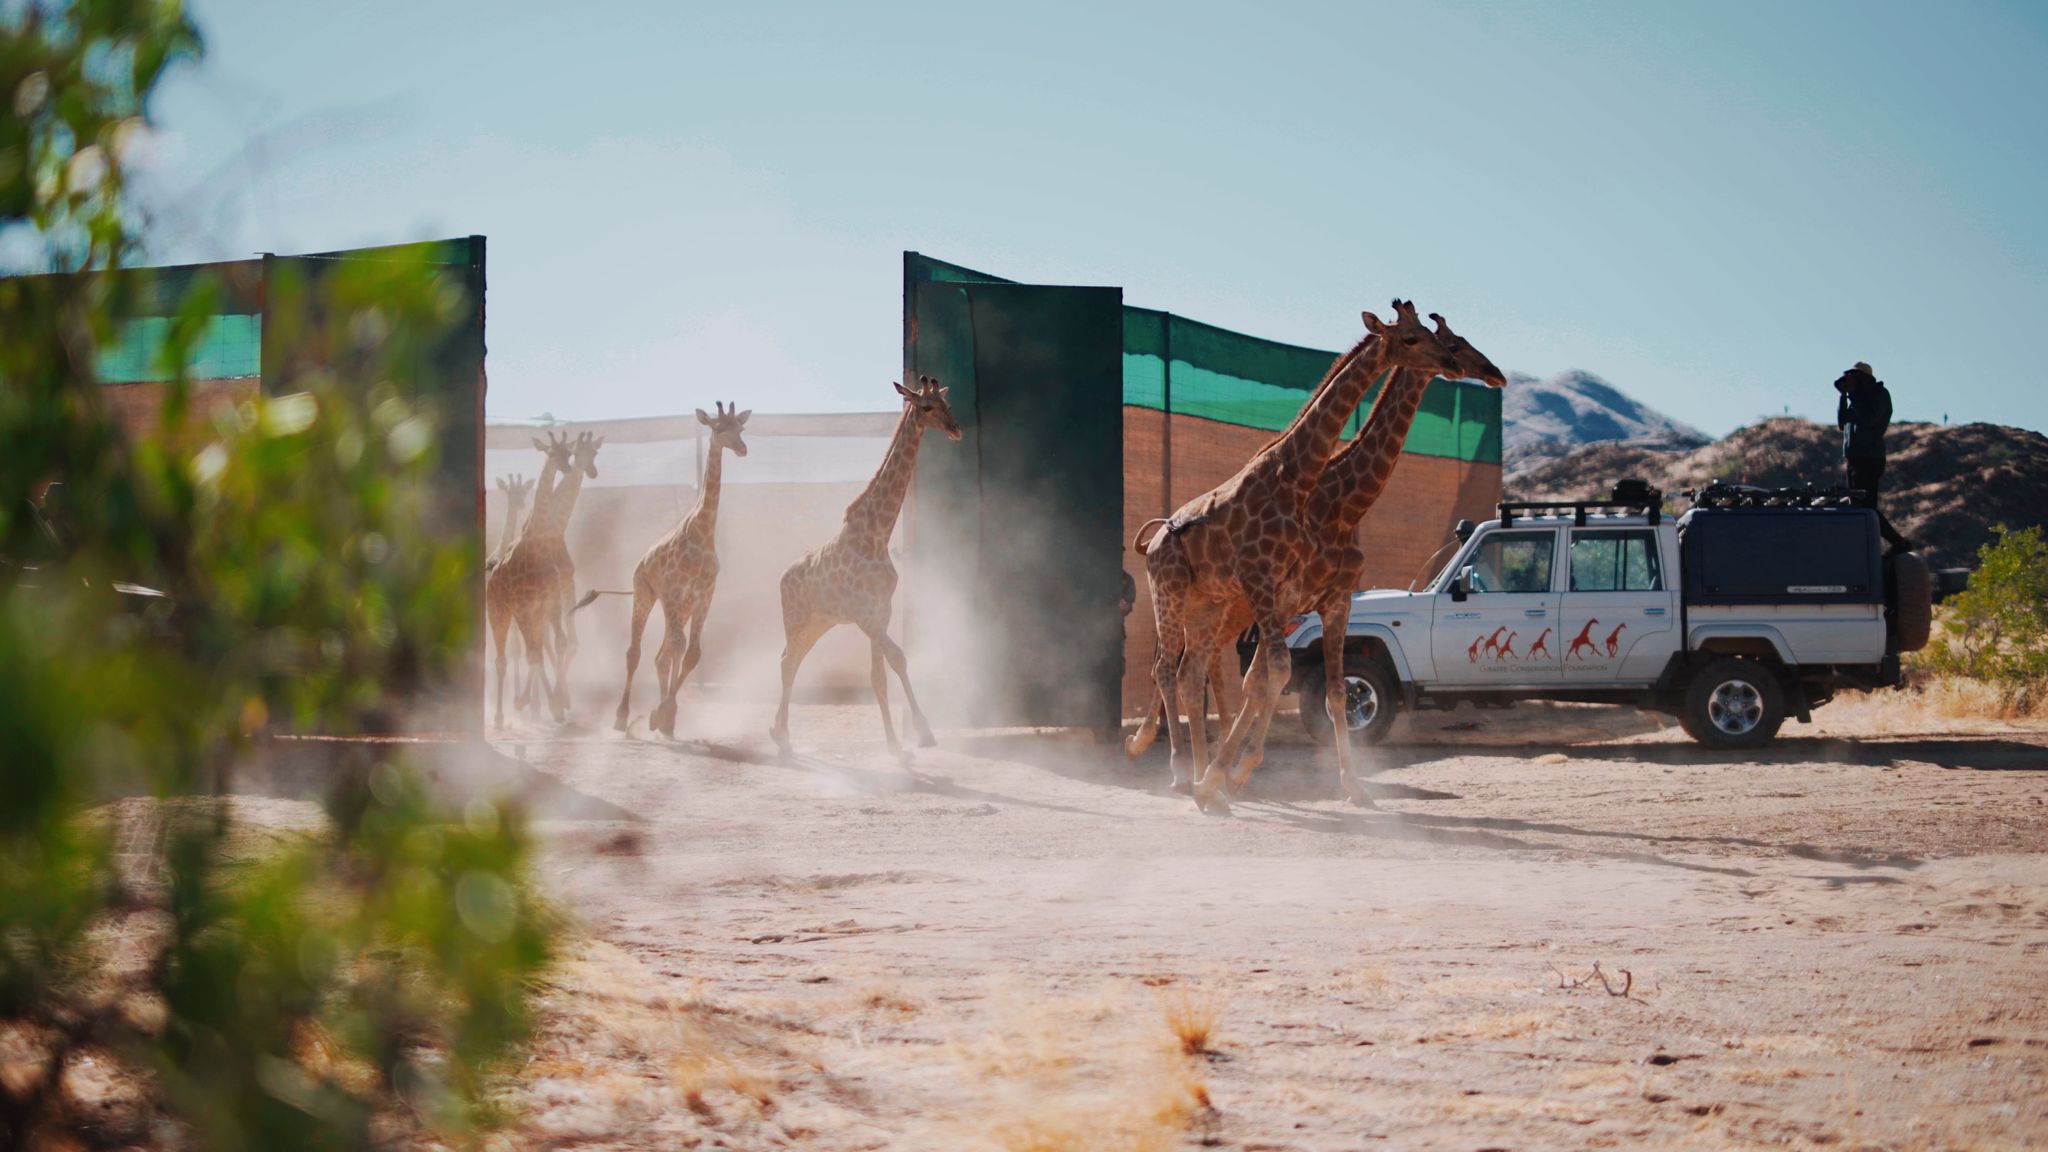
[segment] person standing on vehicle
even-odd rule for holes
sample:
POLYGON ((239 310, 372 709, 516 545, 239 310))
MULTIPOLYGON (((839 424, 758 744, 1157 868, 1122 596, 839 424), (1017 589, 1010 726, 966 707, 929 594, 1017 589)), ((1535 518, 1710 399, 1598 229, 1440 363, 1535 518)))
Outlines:
POLYGON ((1892 401, 1887 387, 1879 381, 1868 363, 1858 361, 1834 382, 1839 395, 1837 421, 1843 433, 1843 454, 1848 487, 1860 491, 1864 505, 1878 511, 1882 534, 1892 551, 1910 551, 1912 546, 1886 519, 1878 505, 1878 495, 1886 464, 1884 437, 1892 417, 1892 401))

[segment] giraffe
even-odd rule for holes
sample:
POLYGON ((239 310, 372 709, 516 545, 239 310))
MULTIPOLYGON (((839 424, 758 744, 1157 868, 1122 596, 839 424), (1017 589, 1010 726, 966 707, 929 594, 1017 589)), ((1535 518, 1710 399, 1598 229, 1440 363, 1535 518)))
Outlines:
POLYGON ((1547 627, 1531 646, 1528 655, 1533 660, 1540 652, 1546 657, 1553 656, 1548 644, 1548 639, 1553 630, 1547 627))
MULTIPOLYGON (((486 561, 485 567, 487 574, 498 566, 509 553, 523 525, 521 517, 535 488, 535 481, 518 474, 499 477, 495 484, 504 495, 506 503, 506 513, 498 544, 486 561)), ((522 708, 530 690, 530 666, 527 679, 522 680, 518 696, 519 704, 522 708)), ((527 659, 523 647, 515 635, 512 656, 515 664, 527 659)))
MULTIPOLYGON (((551 515, 560 478, 573 467, 575 439, 549 430, 546 442, 534 437, 533 445, 543 453, 544 463, 535 488, 532 508, 526 520, 546 519, 551 515)), ((523 663, 524 676, 520 678, 515 699, 515 709, 524 712, 538 700, 535 686, 541 682, 535 671, 539 652, 526 641, 514 618, 511 639, 515 664, 523 663)), ((527 530, 522 524, 521 535, 527 530)))
MULTIPOLYGON (((1325 700, 1336 733, 1347 730, 1341 720, 1346 706, 1343 648, 1352 592, 1365 585, 1365 555, 1357 540, 1358 525, 1384 492, 1428 386, 1437 374, 1404 368, 1396 371, 1375 401, 1356 437, 1338 450, 1322 472, 1308 501, 1307 520, 1315 542, 1293 591, 1300 611, 1320 614, 1324 628, 1325 700)), ((1442 375, 1477 380, 1497 388, 1505 384, 1504 375, 1484 355, 1450 329, 1441 316, 1431 313, 1438 340, 1449 348, 1453 367, 1442 375)), ((1250 604, 1241 598, 1233 603, 1222 637, 1235 637, 1254 622, 1250 604)), ((1350 748, 1342 741, 1336 749, 1340 782, 1348 797, 1360 798, 1350 766, 1350 748)), ((1210 677, 1221 688, 1230 684, 1222 669, 1231 645, 1223 643, 1209 653, 1210 677)), ((1234 791, 1259 763, 1264 733, 1255 731, 1234 791)), ((1478 637, 1468 650, 1468 660, 1477 663, 1482 646, 1493 652, 1501 635, 1497 632, 1490 642, 1478 637)), ((1131 742, 1141 751, 1151 738, 1140 730, 1144 739, 1131 742)))
POLYGON ((1202 809, 1223 805, 1220 782, 1233 772, 1251 734, 1276 704, 1284 683, 1282 638, 1294 604, 1289 591, 1315 546, 1307 519, 1307 504, 1349 417, 1372 384, 1404 366, 1435 374, 1453 370, 1451 350, 1419 321, 1412 303, 1396 300, 1394 322, 1383 322, 1371 312, 1361 313, 1368 334, 1335 363, 1291 424, 1227 481, 1185 505, 1170 518, 1142 525, 1134 545, 1146 558, 1157 640, 1154 674, 1160 700, 1168 703, 1170 759, 1175 787, 1188 786, 1202 809), (1200 717, 1210 667, 1206 655, 1233 635, 1226 630, 1230 605, 1239 598, 1248 603, 1259 629, 1259 648, 1245 682, 1245 700, 1213 761, 1208 757, 1205 727, 1198 719, 1185 729, 1187 748, 1183 750, 1181 716, 1200 717), (1180 677, 1184 655, 1189 677, 1180 677))
POLYGON ((1514 651, 1514 645, 1518 632, 1510 631, 1507 638, 1501 645, 1500 654, 1501 659, 1512 658, 1518 660, 1523 658, 1514 651))
POLYGON ((1484 641, 1484 651, 1488 659, 1498 659, 1501 639, 1508 630, 1504 625, 1484 641))
POLYGON ((1589 653, 1595 653, 1594 643, 1591 638, 1592 629, 1600 622, 1596 619, 1589 619, 1581 631, 1570 643, 1564 658, 1568 660, 1575 657, 1586 658, 1578 656, 1582 648, 1589 653))
POLYGON ((720 569, 716 551, 716 525, 722 485, 722 457, 726 450, 741 458, 748 452, 741 433, 751 413, 715 403, 716 418, 697 408, 696 418, 712 432, 697 504, 675 529, 652 546, 636 565, 633 577, 633 609, 625 661, 625 683, 615 717, 614 729, 627 730, 633 679, 637 669, 644 626, 656 602, 662 606, 665 633, 655 660, 660 700, 649 719, 650 727, 672 738, 679 686, 699 662, 701 633, 720 569), (686 624, 688 629, 687 647, 682 643, 686 624))
POLYGON ((924 430, 935 427, 956 443, 962 435, 947 400, 948 389, 929 376, 920 376, 915 389, 894 384, 905 405, 890 445, 874 478, 848 508, 840 531, 830 541, 797 561, 783 575, 780 586, 786 642, 781 659, 782 693, 771 736, 785 756, 791 751, 788 716, 795 675, 808 652, 827 631, 841 623, 852 623, 869 637, 871 649, 871 683, 881 713, 884 736, 893 755, 908 757, 897 738, 888 705, 885 660, 902 684, 920 747, 936 743, 911 687, 903 651, 887 634, 898 575, 888 555, 888 542, 914 474, 916 457, 924 430))
POLYGON ((573 591, 573 565, 563 539, 584 479, 597 476, 594 460, 603 439, 584 432, 571 442, 557 441, 544 449, 554 463, 567 444, 567 463, 560 481, 537 498, 518 543, 486 579, 486 600, 496 653, 495 725, 502 729, 505 646, 509 628, 516 622, 531 657, 536 688, 547 695, 556 722, 566 721, 568 704, 566 671, 575 647, 573 625, 565 618, 573 591), (554 658, 554 683, 548 686, 547 662, 554 658))
POLYGON ((1617 626, 1607 637, 1604 644, 1607 655, 1611 658, 1618 657, 1619 642, 1620 636, 1628 625, 1624 622, 1617 626))

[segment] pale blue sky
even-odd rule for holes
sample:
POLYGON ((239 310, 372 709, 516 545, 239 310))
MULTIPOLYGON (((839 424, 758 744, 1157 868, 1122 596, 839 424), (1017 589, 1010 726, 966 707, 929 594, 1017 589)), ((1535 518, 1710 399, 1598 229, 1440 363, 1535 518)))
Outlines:
POLYGON ((190 0, 211 56, 167 86, 153 184, 160 260, 212 259, 474 233, 490 237, 489 364, 493 416, 675 413, 729 398, 766 411, 883 409, 898 367, 900 251, 909 248, 1026 281, 1124 285, 1129 301, 1284 340, 1334 348, 1356 338, 1359 312, 1399 293, 1443 314, 1503 366, 1542 375, 1580 367, 1715 435, 1768 412, 1831 416, 1833 376, 1864 358, 1892 385, 1901 419, 1987 420, 2048 429, 2048 381, 2032 345, 2048 306, 2048 5, 1831 3, 1423 4, 583 4, 190 0))

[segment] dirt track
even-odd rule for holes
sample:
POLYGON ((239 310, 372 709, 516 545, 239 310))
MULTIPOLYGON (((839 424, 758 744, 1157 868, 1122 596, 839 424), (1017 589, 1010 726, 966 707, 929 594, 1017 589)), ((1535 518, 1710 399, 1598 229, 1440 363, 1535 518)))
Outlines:
POLYGON ((1616 710, 1555 709, 1545 729, 1500 712, 1433 719, 1377 755, 1376 811, 1341 804, 1309 745, 1280 745, 1229 819, 1202 818, 1187 799, 1162 792, 1163 748, 1135 769, 1083 738, 946 732, 907 769, 884 756, 872 708, 799 709, 793 761, 772 757, 751 706, 686 696, 681 729, 725 736, 671 744, 596 733, 500 741, 499 748, 639 821, 550 821, 544 875, 590 938, 548 997, 548 1029, 519 1095, 538 1143, 584 1147, 1220 1147, 1244 1149, 1694 1147, 2021 1148, 2048 1140, 2048 728, 1912 721, 1851 703, 1750 759, 1717 758, 1616 710), (1170 1052, 1169 1012, 1190 1032, 1215 1014, 1208 1054, 1170 1052))

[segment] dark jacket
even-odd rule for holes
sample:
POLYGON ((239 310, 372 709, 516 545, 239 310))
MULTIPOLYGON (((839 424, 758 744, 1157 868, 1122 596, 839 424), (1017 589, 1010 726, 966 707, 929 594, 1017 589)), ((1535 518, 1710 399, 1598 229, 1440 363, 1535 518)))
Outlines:
POLYGON ((1841 395, 1838 405, 1838 425, 1843 431, 1843 455, 1845 459, 1883 459, 1885 455, 1884 438, 1892 416, 1892 403, 1888 390, 1881 381, 1867 379, 1841 395))

